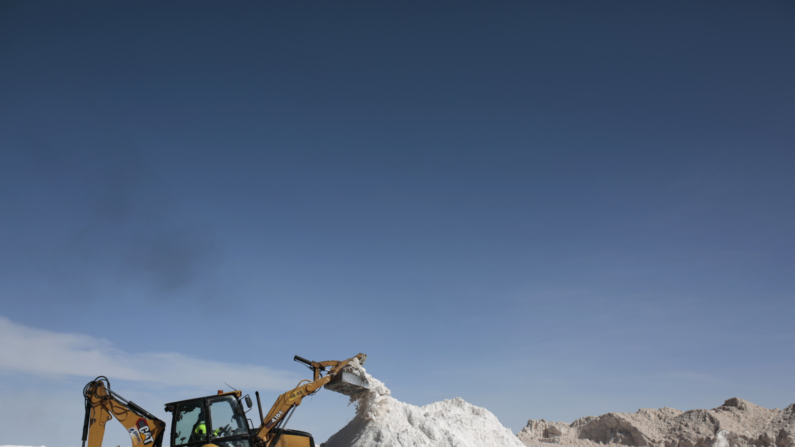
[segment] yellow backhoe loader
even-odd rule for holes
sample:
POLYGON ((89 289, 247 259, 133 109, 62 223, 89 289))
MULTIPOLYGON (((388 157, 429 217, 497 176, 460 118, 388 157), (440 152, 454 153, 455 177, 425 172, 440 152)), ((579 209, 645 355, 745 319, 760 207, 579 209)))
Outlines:
MULTIPOLYGON (((250 395, 243 396, 241 391, 221 392, 214 395, 167 403, 164 409, 172 414, 170 447, 316 447, 311 434, 302 431, 286 429, 286 425, 295 408, 301 404, 303 398, 317 392, 321 387, 347 395, 353 395, 368 389, 369 385, 365 377, 361 377, 348 366, 355 358, 361 365, 366 361, 366 354, 361 354, 343 361, 314 362, 295 355, 294 360, 303 363, 313 371, 313 380, 302 380, 295 388, 280 395, 267 414, 263 415, 258 391, 256 395, 261 423, 255 428, 244 414, 253 407, 250 395)), ((111 391, 108 379, 101 376, 85 386, 86 413, 83 431, 83 447, 101 447, 105 429, 105 423, 115 416, 129 432, 134 447, 161 447, 166 424, 139 406, 111 391)))

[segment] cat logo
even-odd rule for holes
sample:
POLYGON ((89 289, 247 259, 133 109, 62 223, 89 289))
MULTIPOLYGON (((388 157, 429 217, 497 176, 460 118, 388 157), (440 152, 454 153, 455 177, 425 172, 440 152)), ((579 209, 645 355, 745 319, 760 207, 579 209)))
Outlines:
POLYGON ((144 444, 149 444, 153 443, 153 439, 149 428, 147 424, 145 419, 141 418, 135 423, 141 436, 143 436, 143 440, 144 444))

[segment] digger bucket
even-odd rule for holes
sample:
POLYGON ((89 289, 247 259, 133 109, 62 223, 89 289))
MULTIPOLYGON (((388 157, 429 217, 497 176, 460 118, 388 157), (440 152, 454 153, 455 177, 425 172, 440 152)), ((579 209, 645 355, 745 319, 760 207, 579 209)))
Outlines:
POLYGON ((366 390, 371 389, 367 380, 353 373, 345 371, 340 371, 324 386, 326 389, 346 395, 350 396, 366 390))

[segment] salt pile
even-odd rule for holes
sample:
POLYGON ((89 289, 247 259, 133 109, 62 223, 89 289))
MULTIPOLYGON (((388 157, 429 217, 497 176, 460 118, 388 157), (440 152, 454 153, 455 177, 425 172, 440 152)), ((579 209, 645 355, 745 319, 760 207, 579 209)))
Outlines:
POLYGON ((575 420, 571 424, 541 420, 530 420, 525 428, 519 432, 518 437, 527 446, 547 446, 551 443, 569 446, 591 446, 597 443, 643 447, 795 447, 795 403, 783 410, 765 408, 738 398, 730 398, 722 405, 711 410, 698 409, 685 412, 671 408, 652 409, 644 408, 635 413, 609 413, 595 417, 591 416, 575 420))
POLYGON ((392 397, 389 389, 381 382, 370 376, 357 361, 352 367, 356 373, 365 375, 371 386, 371 390, 352 396, 351 400, 357 407, 356 416, 342 429, 327 440, 321 447, 406 447, 421 446, 444 447, 524 447, 518 438, 508 429, 501 425, 497 418, 486 409, 474 406, 459 398, 437 402, 421 407, 401 402, 392 397))

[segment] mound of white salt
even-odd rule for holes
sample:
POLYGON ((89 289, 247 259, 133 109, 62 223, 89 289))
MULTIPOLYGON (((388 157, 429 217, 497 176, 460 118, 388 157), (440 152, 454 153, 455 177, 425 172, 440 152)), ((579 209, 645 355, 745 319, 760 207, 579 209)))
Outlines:
POLYGON ((352 366, 356 372, 366 376, 372 388, 351 398, 357 407, 356 417, 338 432, 330 437, 321 447, 408 447, 419 446, 442 447, 524 447, 517 437, 508 429, 501 425, 497 418, 486 409, 474 406, 459 398, 434 403, 420 407, 401 402, 393 398, 388 388, 381 382, 371 376, 358 363, 352 366))

